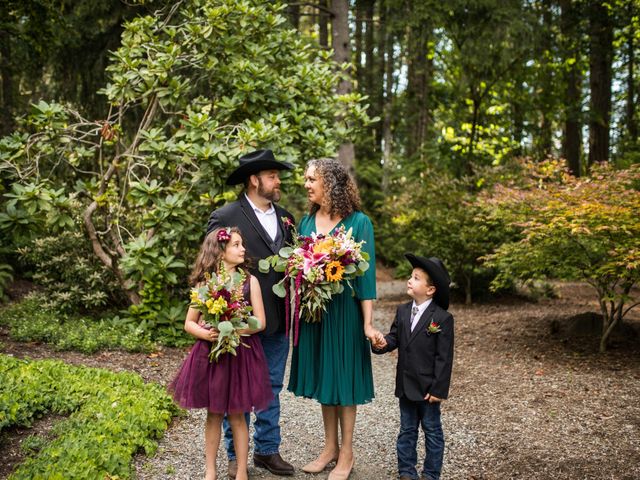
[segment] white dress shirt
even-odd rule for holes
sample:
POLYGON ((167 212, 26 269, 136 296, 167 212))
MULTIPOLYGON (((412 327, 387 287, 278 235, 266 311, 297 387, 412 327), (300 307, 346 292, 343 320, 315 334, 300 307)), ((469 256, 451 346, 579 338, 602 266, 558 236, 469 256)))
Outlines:
POLYGON ((278 230, 278 224, 276 212, 273 203, 270 204, 270 208, 266 211, 264 211, 257 207, 245 193, 245 197, 246 197, 250 205, 254 211, 260 223, 263 227, 272 240, 275 240, 278 230))
POLYGON ((418 310, 412 321, 411 326, 411 331, 413 331, 418 322, 421 316, 432 301, 432 298, 431 298, 426 300, 426 301, 419 305, 416 305, 415 300, 413 301, 412 306, 412 311, 414 306, 418 308, 418 310))

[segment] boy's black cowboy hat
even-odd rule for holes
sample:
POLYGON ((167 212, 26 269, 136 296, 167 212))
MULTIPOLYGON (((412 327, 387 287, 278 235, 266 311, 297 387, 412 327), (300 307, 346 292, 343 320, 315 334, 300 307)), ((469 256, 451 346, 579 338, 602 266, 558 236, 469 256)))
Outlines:
POLYGON ((436 292, 432 300, 442 308, 447 310, 449 305, 450 282, 450 277, 446 268, 441 260, 436 257, 432 257, 428 258, 414 255, 415 254, 407 253, 404 255, 414 268, 420 268, 426 271, 436 287, 436 292))
POLYGON ((239 158, 239 165, 230 175, 226 181, 226 185, 236 185, 243 182, 249 176, 265 170, 289 170, 295 168, 291 163, 277 161, 274 156, 272 151, 267 149, 257 150, 248 154, 244 155, 239 158))

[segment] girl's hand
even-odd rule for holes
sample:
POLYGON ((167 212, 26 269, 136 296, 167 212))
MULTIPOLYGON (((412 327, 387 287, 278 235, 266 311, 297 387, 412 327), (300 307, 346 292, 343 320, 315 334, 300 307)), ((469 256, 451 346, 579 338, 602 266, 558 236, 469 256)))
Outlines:
POLYGON ((220 332, 216 329, 210 328, 212 329, 207 329, 203 328, 202 331, 203 329, 204 334, 202 338, 203 339, 207 341, 214 342, 218 339, 219 333, 220 332))

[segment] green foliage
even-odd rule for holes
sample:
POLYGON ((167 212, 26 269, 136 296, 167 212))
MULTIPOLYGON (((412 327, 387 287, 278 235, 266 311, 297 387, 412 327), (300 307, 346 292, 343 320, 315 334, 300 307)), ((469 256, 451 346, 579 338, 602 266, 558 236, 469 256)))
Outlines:
MULTIPOLYGON (((425 256, 436 256, 442 258, 449 271, 452 279, 463 292, 467 303, 471 302, 472 296, 486 294, 488 290, 488 283, 496 272, 483 265, 479 257, 490 253, 498 246, 509 238, 510 232, 501 221, 489 218, 488 213, 477 201, 478 193, 499 180, 508 173, 505 169, 480 171, 477 176, 458 179, 444 169, 429 168, 414 172, 407 172, 408 176, 401 176, 392 183, 393 190, 398 193, 391 198, 383 211, 385 216, 377 230, 377 242, 379 246, 380 256, 392 261, 402 260, 405 251, 425 256)), ((401 262, 400 273, 405 263, 401 262)))
POLYGON ((501 286, 507 278, 526 280, 552 278, 585 280, 595 288, 604 318, 600 349, 604 352, 610 332, 637 303, 631 296, 631 290, 640 278, 640 165, 635 165, 625 170, 616 170, 608 164, 594 166, 590 177, 581 179, 570 176, 559 161, 549 161, 538 164, 525 162, 523 167, 526 174, 520 183, 497 187, 485 205, 493 210, 493 217, 517 227, 521 235, 518 240, 503 243, 494 254, 488 256, 488 264, 501 270, 493 285, 501 286))
POLYGON ((54 236, 43 236, 35 239, 27 246, 17 249, 24 263, 31 266, 33 270, 32 280, 45 289, 47 300, 43 307, 50 310, 68 314, 75 312, 83 313, 96 312, 107 306, 123 305, 124 301, 113 273, 106 269, 97 261, 86 240, 86 235, 75 229, 60 232, 54 236))
POLYGON ((29 441, 30 449, 38 451, 15 470, 9 478, 13 480, 40 478, 80 479, 129 478, 132 473, 131 462, 133 455, 142 448, 147 455, 154 453, 157 446, 156 441, 163 433, 178 409, 161 386, 154 384, 145 384, 138 375, 131 373, 116 373, 101 369, 67 365, 58 361, 24 361, 0 354, 0 431, 12 426, 30 426, 33 420, 49 413, 70 416, 52 428, 54 439, 46 444, 37 440, 29 441))
POLYGON ((234 0, 203 1, 188 0, 166 14, 140 17, 126 23, 121 47, 114 52, 104 90, 111 112, 107 119, 89 120, 67 106, 40 101, 22 122, 20 131, 0 141, 0 163, 3 177, 14 185, 0 211, 0 226, 17 246, 28 245, 44 228, 57 234, 66 229, 78 231, 81 223, 67 220, 80 218, 92 252, 118 281, 119 289, 132 306, 127 316, 145 322, 145 328, 166 328, 169 333, 178 331, 177 306, 186 302, 182 285, 186 284, 187 266, 195 256, 197 244, 201 241, 208 213, 223 199, 224 179, 235 166, 238 156, 257 147, 272 147, 280 159, 297 162, 302 158, 331 155, 345 138, 352 136, 354 127, 367 121, 359 94, 337 95, 333 92, 343 71, 325 53, 287 27, 280 4, 234 0), (337 119, 349 118, 348 124, 337 119))
POLYGON ((67 317, 56 311, 48 310, 44 305, 49 301, 40 294, 32 293, 23 299, 20 303, 10 304, 0 310, 0 325, 8 326, 11 338, 18 341, 34 341, 48 343, 61 350, 74 350, 86 353, 93 353, 99 350, 109 350, 120 349, 128 351, 150 351, 154 349, 155 345, 149 334, 136 324, 122 322, 118 320, 98 319, 77 316, 67 317))

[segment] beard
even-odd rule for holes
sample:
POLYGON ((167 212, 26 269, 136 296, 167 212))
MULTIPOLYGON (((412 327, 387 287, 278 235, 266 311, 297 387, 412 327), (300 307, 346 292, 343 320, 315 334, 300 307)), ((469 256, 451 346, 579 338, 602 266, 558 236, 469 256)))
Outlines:
POLYGON ((275 203, 279 201, 281 197, 281 192, 278 187, 274 187, 269 190, 265 188, 265 186, 259 176, 258 179, 258 183, 257 193, 262 197, 270 201, 275 203))

